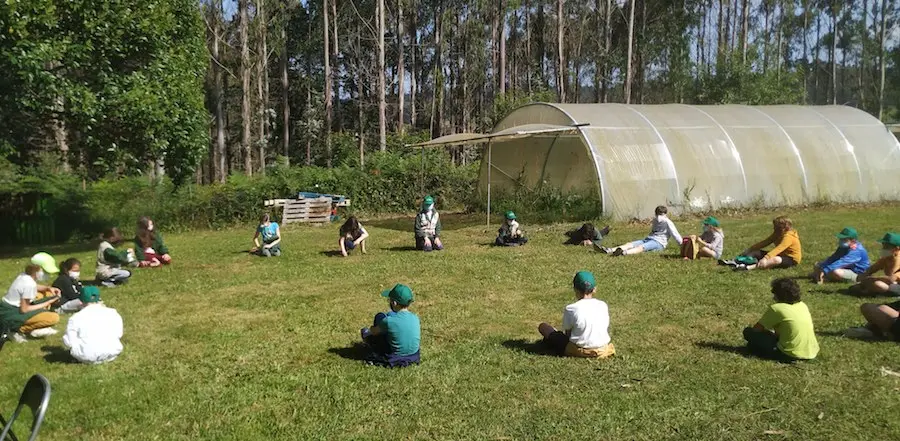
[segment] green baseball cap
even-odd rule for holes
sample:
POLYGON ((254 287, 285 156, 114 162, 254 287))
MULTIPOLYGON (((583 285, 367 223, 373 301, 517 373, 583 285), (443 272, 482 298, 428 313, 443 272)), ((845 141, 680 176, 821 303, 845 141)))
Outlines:
POLYGON ((100 302, 100 292, 97 286, 84 286, 81 293, 80 298, 81 302, 86 304, 91 303, 100 302))
POLYGON ((41 267, 45 273, 49 273, 54 274, 59 273, 59 269, 54 258, 49 254, 45 252, 41 252, 34 255, 31 259, 31 264, 37 265, 41 267))
POLYGON ((891 232, 890 232, 885 234, 885 236, 879 241, 883 244, 888 245, 895 247, 900 247, 900 234, 891 232))
POLYGON ((580 292, 585 293, 589 292, 596 287, 596 282, 594 276, 591 272, 582 270, 576 273, 573 280, 573 284, 574 288, 580 292))
POLYGON ((517 218, 514 212, 512 211, 507 211, 505 215, 506 219, 510 220, 514 220, 517 218))
POLYGON ((703 225, 707 225, 718 228, 720 225, 718 219, 712 216, 710 216, 703 220, 703 225))
POLYGON ((842 231, 835 235, 839 239, 851 239, 855 240, 858 239, 858 234, 857 230, 851 227, 845 227, 842 231))
POLYGON ((408 286, 401 284, 397 284, 392 289, 381 292, 382 297, 388 298, 403 306, 407 306, 413 302, 414 298, 412 290, 408 286))
POLYGON ((425 205, 429 205, 434 204, 434 198, 431 196, 429 195, 424 198, 424 203, 425 205))

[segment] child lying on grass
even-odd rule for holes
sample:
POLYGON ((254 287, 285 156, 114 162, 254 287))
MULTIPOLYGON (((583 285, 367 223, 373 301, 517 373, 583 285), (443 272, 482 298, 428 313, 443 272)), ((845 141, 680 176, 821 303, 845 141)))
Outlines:
POLYGON ((776 303, 768 307, 764 314, 754 326, 745 328, 743 334, 750 352, 760 357, 786 362, 815 359, 820 349, 815 335, 812 319, 807 305, 801 301, 801 290, 796 281, 787 278, 775 279, 771 284, 771 292, 776 303))
POLYGON ((667 207, 663 206, 658 206, 655 210, 655 217, 652 222, 650 234, 646 238, 622 245, 613 249, 609 248, 597 248, 601 252, 615 256, 630 255, 646 252, 652 252, 661 251, 666 248, 670 237, 680 244, 684 241, 673 222, 667 217, 667 207))
POLYGON ((420 345, 421 331, 419 317, 408 309, 413 300, 413 293, 407 285, 397 284, 391 289, 382 293, 382 297, 389 298, 389 312, 376 314, 371 328, 361 328, 360 333, 363 340, 373 352, 368 361, 373 364, 389 367, 403 367, 420 362, 420 345))
POLYGON ((579 229, 566 232, 565 234, 568 238, 565 244, 568 245, 578 245, 599 247, 604 237, 608 235, 611 227, 607 226, 600 230, 596 230, 595 226, 591 223, 584 223, 579 229))
POLYGON ((593 297, 596 291, 596 283, 593 274, 587 271, 578 271, 573 280, 576 302, 565 307, 563 314, 561 331, 546 323, 539 323, 538 330, 546 344, 556 353, 562 356, 566 356, 586 358, 606 358, 615 354, 615 348, 608 333, 609 321, 608 307, 606 303, 593 297))

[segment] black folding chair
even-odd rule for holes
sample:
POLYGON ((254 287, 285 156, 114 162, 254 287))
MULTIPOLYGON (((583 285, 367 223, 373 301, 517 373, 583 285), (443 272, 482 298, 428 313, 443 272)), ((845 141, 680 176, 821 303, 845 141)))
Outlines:
POLYGON ((24 388, 17 406, 14 412, 0 434, 0 441, 10 440, 15 441, 20 441, 12 431, 12 427, 24 407, 27 406, 31 409, 33 420, 31 426, 31 432, 27 440, 32 441, 36 440, 42 423, 49 404, 51 393, 51 389, 49 381, 43 376, 39 374, 35 374, 29 379, 24 388))

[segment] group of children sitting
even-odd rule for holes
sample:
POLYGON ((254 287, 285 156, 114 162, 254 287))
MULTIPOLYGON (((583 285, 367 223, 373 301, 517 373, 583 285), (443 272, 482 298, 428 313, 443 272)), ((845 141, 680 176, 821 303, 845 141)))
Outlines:
POLYGON ((0 302, 0 333, 17 342, 24 342, 31 338, 42 338, 59 333, 53 327, 59 323, 59 313, 75 313, 68 321, 63 341, 75 360, 86 363, 103 363, 114 359, 124 350, 120 340, 124 331, 122 319, 116 310, 105 306, 101 300, 99 287, 114 287, 126 283, 132 274, 126 267, 156 267, 169 264, 172 260, 160 234, 155 230, 152 219, 144 217, 138 220, 133 248, 116 249, 125 240, 116 226, 103 232, 97 252, 96 276, 92 284, 82 283, 82 263, 77 258, 68 258, 58 267, 55 259, 50 254, 42 252, 34 255, 24 269, 23 273, 17 276, 0 302), (57 275, 51 286, 45 284, 51 275, 57 275))

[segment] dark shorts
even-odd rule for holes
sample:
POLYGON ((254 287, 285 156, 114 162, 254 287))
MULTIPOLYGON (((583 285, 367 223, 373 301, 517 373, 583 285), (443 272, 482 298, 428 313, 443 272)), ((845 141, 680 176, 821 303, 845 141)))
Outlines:
MULTIPOLYGON (((797 266, 797 262, 791 257, 784 255, 777 256, 782 259, 782 263, 776 266, 770 268, 787 269, 797 266)), ((765 251, 760 251, 764 256, 768 253, 765 251)))
MULTIPOLYGON (((896 341, 900 342, 900 318, 895 319, 890 329, 890 332, 893 336, 896 341)), ((886 304, 885 305, 895 310, 896 311, 900 312, 900 301, 896 301, 898 302, 894 302, 886 304)))
POLYGON ((356 246, 355 242, 353 240, 349 239, 344 239, 344 245, 347 250, 353 250, 356 246))
POLYGON ((560 331, 555 331, 545 338, 546 344, 550 347, 553 352, 561 356, 565 354, 566 348, 569 342, 569 337, 564 333, 560 331))

